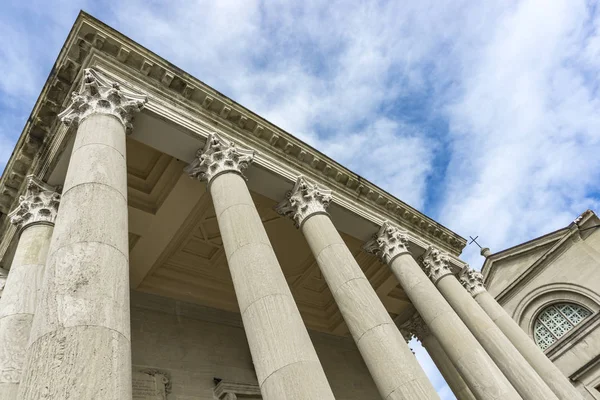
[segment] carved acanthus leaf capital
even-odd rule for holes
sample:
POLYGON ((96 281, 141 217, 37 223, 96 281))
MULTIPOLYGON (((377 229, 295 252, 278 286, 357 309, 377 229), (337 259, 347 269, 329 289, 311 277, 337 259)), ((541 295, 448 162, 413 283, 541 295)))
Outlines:
POLYGON ((245 178, 243 171, 247 169, 254 159, 255 152, 252 150, 238 148, 233 142, 227 142, 215 133, 209 134, 204 148, 198 150, 194 159, 184 170, 193 178, 210 183, 218 175, 229 172, 238 174, 245 178))
POLYGON ((72 97, 70 105, 58 116, 65 125, 78 124, 89 115, 96 114, 102 114, 111 115, 117 118, 124 126, 127 134, 131 133, 132 129, 132 123, 135 113, 141 111, 148 99, 145 95, 136 93, 126 88, 122 88, 118 83, 112 82, 91 68, 84 69, 84 74, 78 91, 72 93, 72 97))
POLYGON ((408 253, 408 249, 409 237, 407 233, 392 225, 389 221, 385 221, 382 225, 378 233, 374 235, 373 239, 363 245, 363 249, 368 252, 377 255, 384 263, 389 264, 398 256, 403 254, 408 253))
POLYGON ((438 280, 447 275, 452 274, 452 271, 450 267, 450 260, 448 256, 438 249, 431 245, 427 250, 423 256, 422 261, 422 268, 435 285, 438 281, 438 280))
POLYGON ((483 275, 479 272, 471 268, 467 265, 461 272, 459 277, 459 281, 468 292, 474 297, 479 294, 486 290, 483 281, 483 275))
POLYGON ((310 216, 318 214, 327 214, 326 210, 332 200, 332 191, 315 183, 310 183, 301 175, 297 180, 295 185, 291 192, 287 194, 286 199, 281 202, 276 206, 276 210, 279 214, 287 216, 293 219, 299 229, 302 225, 310 216))
POLYGON ((44 183, 31 174, 27 178, 27 185, 25 194, 19 198, 19 206, 9 214, 10 219, 12 224, 22 228, 34 223, 43 223, 54 224, 58 210, 61 197, 56 188, 48 185, 44 183))
POLYGON ((415 314, 405 322, 399 326, 399 329, 407 343, 413 338, 411 337, 416 337, 419 341, 423 341, 425 337, 429 336, 431 333, 429 329, 419 314, 415 312, 415 314))

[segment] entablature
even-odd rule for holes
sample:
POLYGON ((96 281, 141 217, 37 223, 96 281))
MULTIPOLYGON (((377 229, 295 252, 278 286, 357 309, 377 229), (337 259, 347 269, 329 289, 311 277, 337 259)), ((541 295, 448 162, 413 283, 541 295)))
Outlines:
MULTIPOLYGON (((255 166, 248 176, 263 177, 266 171, 281 178, 272 188, 262 188, 278 196, 291 188, 298 175, 303 175, 332 189, 334 196, 331 214, 334 219, 353 214, 366 220, 364 235, 369 236, 386 220, 392 221, 413 234, 416 246, 424 251, 431 243, 457 257, 467 243, 463 238, 274 125, 223 95, 82 11, 64 46, 28 121, 0 182, 0 232, 6 232, 6 214, 14 208, 16 200, 23 189, 24 178, 28 173, 49 178, 73 131, 58 122, 57 114, 66 106, 71 92, 81 77, 84 68, 95 67, 126 87, 134 85, 149 95, 148 104, 144 113, 176 125, 185 137, 179 144, 166 144, 158 137, 145 137, 134 129, 133 137, 187 162, 211 132, 218 132, 240 145, 257 151, 255 166)), ((8 238, 2 238, 1 257, 8 238)))

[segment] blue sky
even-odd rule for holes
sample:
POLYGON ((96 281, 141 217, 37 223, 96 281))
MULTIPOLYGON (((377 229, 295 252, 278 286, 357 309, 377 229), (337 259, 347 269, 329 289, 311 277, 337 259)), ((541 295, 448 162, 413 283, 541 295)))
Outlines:
MULTIPOLYGON (((322 1, 159 1, 123 0, 118 2, 65 0, 55 1, 7 1, 3 2, 0 25, 0 165, 3 169, 56 57, 80 8, 85 10, 220 91, 302 139, 463 236, 478 235, 482 243, 497 251, 567 225, 585 209, 600 210, 600 152, 600 15, 594 1, 561 0, 489 1, 433 0, 376 2, 322 1)), ((444 398, 453 397, 419 346, 414 345, 417 355, 444 398)), ((482 261, 475 246, 468 246, 462 257, 478 269, 482 261)))

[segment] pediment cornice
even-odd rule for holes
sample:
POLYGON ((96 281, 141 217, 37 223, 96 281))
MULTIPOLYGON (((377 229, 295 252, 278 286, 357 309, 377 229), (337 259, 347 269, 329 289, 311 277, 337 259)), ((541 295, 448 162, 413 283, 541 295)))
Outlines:
MULTIPOLYGON (((389 219, 421 238, 424 243, 436 245, 454 255, 459 255, 466 244, 465 239, 299 140, 290 134, 230 99, 89 15, 82 12, 78 17, 36 104, 0 181, 0 234, 4 233, 5 214, 14 208, 16 200, 23 189, 24 177, 28 174, 42 175, 47 172, 53 155, 59 152, 62 140, 69 132, 58 120, 57 115, 64 107, 84 67, 89 67, 90 57, 104 58, 140 79, 191 112, 211 121, 216 126, 222 127, 238 141, 255 147, 262 156, 294 166, 302 173, 334 190, 337 203, 343 207, 356 203, 356 212, 360 214, 362 210, 375 210, 380 222, 389 219)), ((277 162, 264 161, 263 166, 277 168, 277 162)))

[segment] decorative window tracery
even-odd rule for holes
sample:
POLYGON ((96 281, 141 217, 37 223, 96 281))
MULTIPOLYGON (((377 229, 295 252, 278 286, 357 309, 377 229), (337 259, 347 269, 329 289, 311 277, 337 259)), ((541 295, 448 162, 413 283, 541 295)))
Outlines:
POLYGON ((579 305, 572 303, 557 303, 547 307, 540 313, 535 322, 534 329, 534 335, 536 343, 543 351, 553 344, 560 338, 592 314, 589 310, 579 305))

